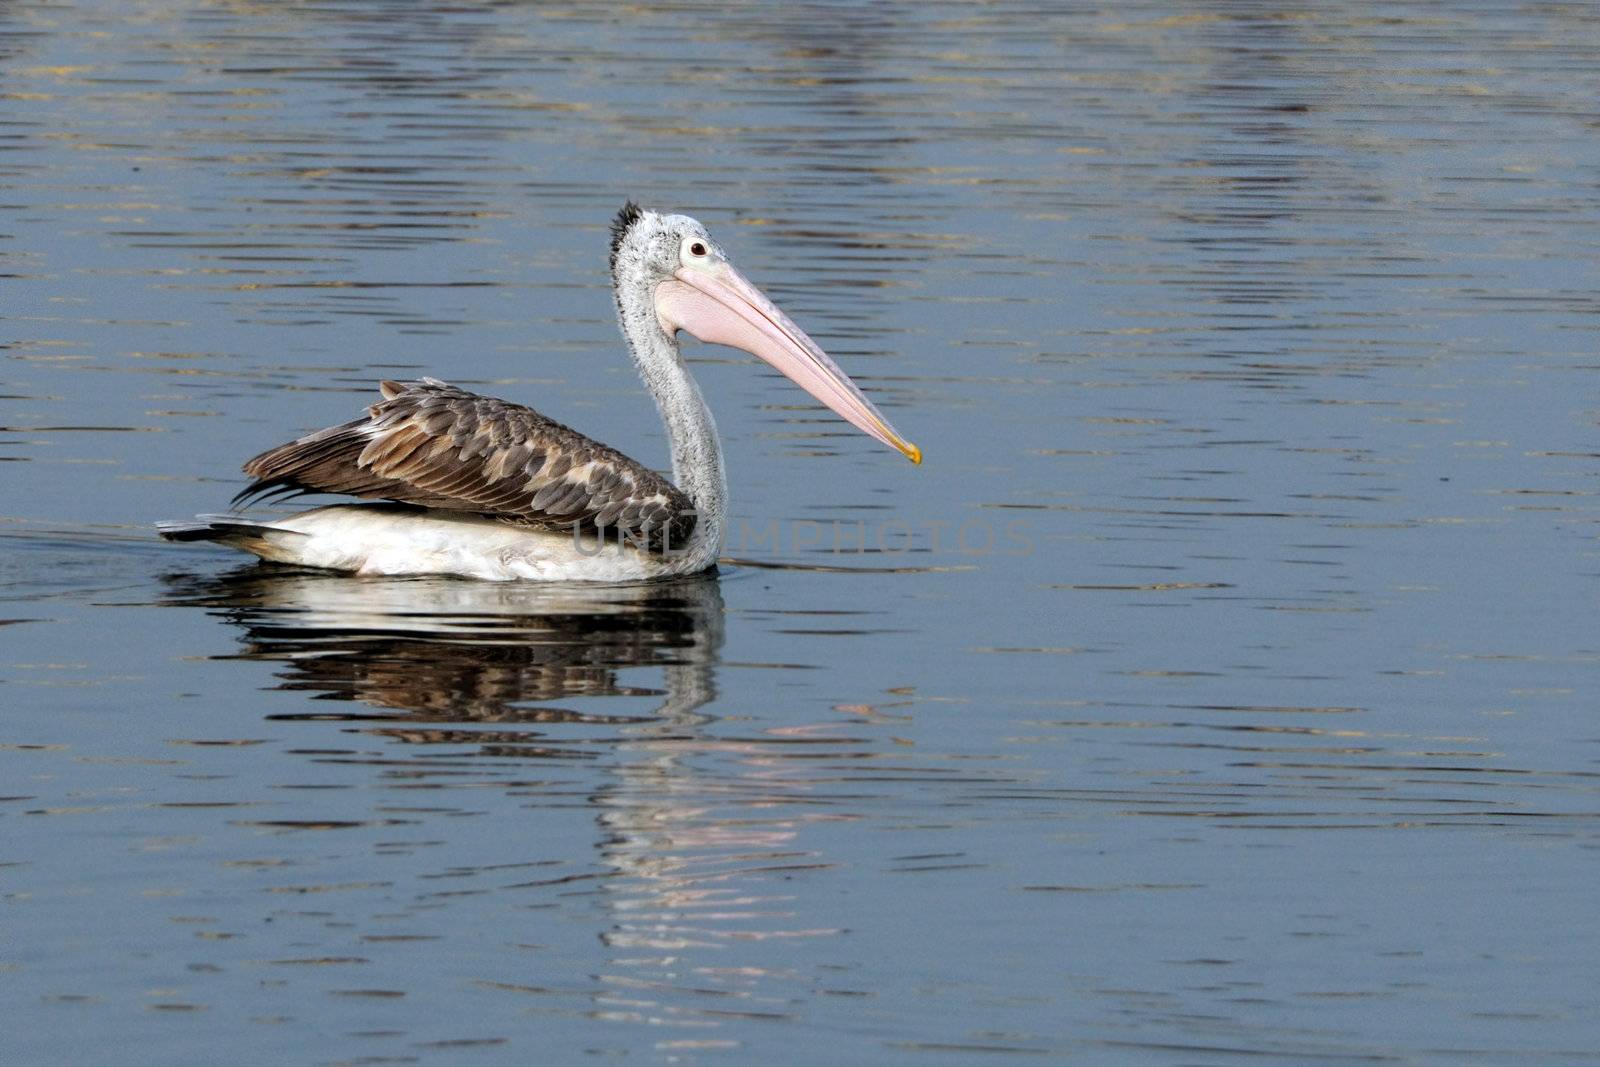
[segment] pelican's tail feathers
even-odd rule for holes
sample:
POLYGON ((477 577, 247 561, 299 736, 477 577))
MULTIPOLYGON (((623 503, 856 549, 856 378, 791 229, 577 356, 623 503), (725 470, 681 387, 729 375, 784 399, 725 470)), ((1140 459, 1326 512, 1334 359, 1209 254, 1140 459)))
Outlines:
POLYGON ((226 515, 198 515, 192 520, 161 521, 156 524, 160 536, 166 540, 179 542, 212 541, 267 556, 263 551, 274 544, 305 538, 302 533, 273 525, 226 515))

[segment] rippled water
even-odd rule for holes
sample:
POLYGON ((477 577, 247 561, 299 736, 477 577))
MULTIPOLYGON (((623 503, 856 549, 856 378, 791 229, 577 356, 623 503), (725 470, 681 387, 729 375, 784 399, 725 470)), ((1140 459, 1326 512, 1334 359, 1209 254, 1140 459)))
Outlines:
POLYGON ((289 1063, 572 1061, 591 1054, 670 1062, 965 1062, 1010 1054, 1148 1063, 1597 1061, 1600 528, 1599 190, 1600 15, 1592 4, 745 4, 119 3, 68 0, 0 5, 0 830, 0 953, 8 1062, 202 1062, 219 1054, 289 1063), (216 548, 156 543, 150 523, 223 507, 246 455, 361 410, 376 379, 429 373, 531 404, 641 458, 664 464, 662 432, 619 346, 606 284, 604 227, 625 196, 696 214, 928 453, 918 469, 826 416, 777 376, 721 348, 691 352, 728 446, 736 521, 722 578, 608 591, 370 581, 258 568, 216 548))

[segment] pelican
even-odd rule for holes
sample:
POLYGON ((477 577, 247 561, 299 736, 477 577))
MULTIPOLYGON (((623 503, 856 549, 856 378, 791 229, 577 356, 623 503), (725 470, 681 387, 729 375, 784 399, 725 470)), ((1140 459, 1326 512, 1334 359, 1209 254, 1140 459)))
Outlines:
POLYGON ((228 515, 157 524, 162 536, 173 541, 216 541, 272 561, 365 575, 448 575, 493 580, 628 582, 697 573, 715 567, 727 529, 727 484, 718 434, 711 414, 679 351, 677 333, 740 349, 765 360, 855 427, 920 464, 921 450, 902 437, 831 358, 734 267, 703 225, 689 216, 644 210, 629 200, 612 224, 610 262, 620 327, 645 386, 654 398, 669 440, 674 480, 527 407, 463 390, 432 378, 379 384, 381 398, 362 418, 321 430, 262 453, 243 465, 254 481, 233 500, 234 509, 266 497, 324 491, 386 502, 324 506, 269 522, 228 515))

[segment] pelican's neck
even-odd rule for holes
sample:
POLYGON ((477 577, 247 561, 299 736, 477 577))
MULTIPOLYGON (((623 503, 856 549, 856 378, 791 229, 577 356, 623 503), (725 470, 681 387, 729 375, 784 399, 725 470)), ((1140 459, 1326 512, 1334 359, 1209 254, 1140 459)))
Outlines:
POLYGON ((648 289, 643 282, 620 277, 616 279, 616 294, 622 330, 644 383, 656 402, 670 443, 674 483, 689 497, 699 516, 694 537, 700 554, 710 553, 704 565, 714 562, 723 540, 727 500, 727 485, 715 423, 698 387, 682 359, 677 344, 660 326, 648 289))

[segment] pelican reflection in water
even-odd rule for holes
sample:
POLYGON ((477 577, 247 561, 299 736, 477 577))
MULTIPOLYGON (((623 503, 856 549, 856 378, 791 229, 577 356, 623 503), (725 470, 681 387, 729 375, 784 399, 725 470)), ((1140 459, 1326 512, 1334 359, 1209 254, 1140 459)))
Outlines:
MULTIPOLYGON (((375 581, 287 568, 248 568, 217 577, 170 577, 167 603, 208 608, 244 629, 245 650, 240 657, 284 662, 281 688, 314 692, 326 699, 355 701, 400 713, 287 714, 275 718, 374 720, 393 723, 450 724, 548 722, 563 713, 526 704, 576 698, 649 694, 622 684, 617 675, 628 668, 658 666, 665 672, 666 700, 651 714, 616 721, 661 723, 692 711, 713 698, 716 658, 723 639, 723 606, 718 582, 708 576, 623 585, 489 584, 430 578, 375 581)), ((487 737, 475 732, 461 736, 463 741, 487 737)))
MULTIPOLYGON (((268 716, 275 723, 295 725, 295 747, 309 758, 343 764, 347 781, 429 783, 443 791, 504 787, 517 797, 502 814, 524 817, 504 827, 503 846, 481 860, 486 870, 542 854, 540 811, 569 812, 576 796, 594 811, 595 853, 575 852, 516 886, 506 904, 484 903, 531 927, 554 920, 567 923, 593 909, 606 955, 592 998, 609 1019, 635 1012, 717 1026, 726 1000, 707 1001, 705 987, 724 982, 748 991, 784 969, 796 937, 833 937, 838 927, 797 922, 790 874, 827 866, 799 842, 811 820, 840 818, 830 808, 817 809, 805 784, 771 772, 791 751, 786 737, 724 722, 706 709, 716 698, 725 616, 719 581, 709 576, 621 586, 467 582, 432 578, 380 581, 310 571, 249 567, 218 577, 169 577, 166 604, 207 609, 240 629, 241 658, 279 664, 278 688, 316 695, 317 703, 268 716), (386 752, 357 751, 328 743, 331 730, 386 740, 386 752), (523 911, 529 893, 563 911, 523 911), (574 878, 593 891, 569 895, 574 878), (629 989, 626 1008, 613 999, 618 989, 629 989)), ((287 800, 313 815, 319 792, 287 800)))
POLYGON ((463 390, 434 379, 380 384, 381 399, 361 418, 316 432, 258 455, 244 465, 255 481, 234 500, 235 505, 281 493, 333 492, 395 503, 329 506, 266 522, 219 515, 159 524, 163 537, 176 541, 213 540, 279 562, 371 575, 445 574, 486 579, 620 582, 700 573, 714 567, 726 535, 728 486, 715 422, 677 347, 682 330, 702 341, 739 348, 765 360, 857 428, 920 464, 921 450, 900 436, 848 376, 795 324, 735 268, 701 223, 685 215, 661 215, 628 203, 614 221, 610 261, 620 326, 641 378, 656 402, 669 441, 673 474, 670 482, 648 467, 527 407, 463 390))

